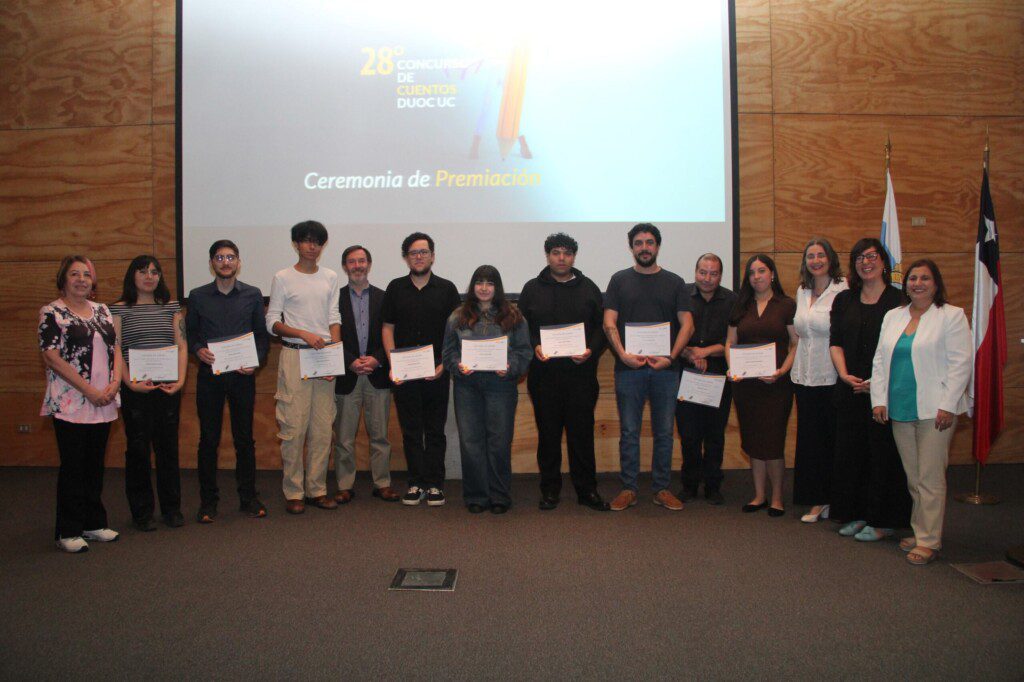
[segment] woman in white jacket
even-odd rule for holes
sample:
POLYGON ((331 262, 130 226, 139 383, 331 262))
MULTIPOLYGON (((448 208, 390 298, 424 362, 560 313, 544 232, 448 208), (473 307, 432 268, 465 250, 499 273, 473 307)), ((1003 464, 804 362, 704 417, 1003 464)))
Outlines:
POLYGON ((907 476, 909 492, 913 502, 911 521, 914 537, 901 540, 900 548, 908 552, 907 559, 913 565, 924 565, 933 561, 940 547, 946 495, 945 472, 957 415, 969 410, 969 400, 966 392, 973 368, 973 348, 971 332, 963 310, 946 302, 946 292, 939 269, 932 260, 922 259, 910 264, 903 285, 910 304, 891 310, 884 318, 873 364, 870 390, 874 419, 881 423, 891 419, 893 434, 907 476))

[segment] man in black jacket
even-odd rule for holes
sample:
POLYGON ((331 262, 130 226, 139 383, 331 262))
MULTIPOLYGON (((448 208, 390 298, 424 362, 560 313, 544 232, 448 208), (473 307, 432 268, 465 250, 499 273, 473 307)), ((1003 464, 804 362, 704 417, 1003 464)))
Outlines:
POLYGON ((573 267, 578 247, 577 242, 567 234, 557 233, 548 237, 544 244, 548 264, 539 275, 524 285, 518 304, 527 321, 535 352, 528 375, 528 389, 533 404, 538 433, 538 464, 541 474, 541 510, 551 510, 558 506, 561 484, 561 433, 566 433, 571 478, 580 503, 598 511, 608 511, 608 504, 597 494, 594 443, 594 412, 598 396, 597 363, 605 344, 602 328, 603 310, 601 292, 593 282, 573 267), (586 353, 572 357, 550 358, 542 351, 540 326, 584 323, 586 353))
POLYGON ((337 407, 334 453, 338 491, 334 497, 338 504, 346 504, 354 498, 355 461, 354 445, 361 412, 364 416, 369 439, 370 460, 374 496, 389 502, 397 501, 401 496, 391 487, 390 472, 391 447, 388 438, 388 428, 391 399, 390 383, 381 334, 382 325, 381 312, 385 291, 369 284, 368 277, 372 264, 372 256, 364 246, 354 245, 345 249, 342 256, 342 266, 348 278, 348 285, 340 290, 339 305, 342 323, 342 337, 347 373, 337 378, 335 392, 337 407))

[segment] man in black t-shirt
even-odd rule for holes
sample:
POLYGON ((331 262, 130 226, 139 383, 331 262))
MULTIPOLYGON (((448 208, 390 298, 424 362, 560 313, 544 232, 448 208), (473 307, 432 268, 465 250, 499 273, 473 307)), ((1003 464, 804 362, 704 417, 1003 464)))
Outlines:
POLYGON ((634 267, 614 273, 607 287, 603 325, 610 346, 617 356, 615 370, 616 397, 620 420, 620 464, 623 489, 610 505, 613 511, 622 511, 637 503, 639 463, 639 440, 644 402, 650 401, 653 439, 652 476, 654 503, 673 511, 682 509, 683 505, 669 490, 673 441, 673 420, 679 377, 675 361, 683 351, 693 331, 690 302, 683 279, 659 266, 656 262, 662 239, 657 226, 642 222, 629 231, 628 240, 635 262, 634 267), (630 353, 626 351, 628 322, 646 325, 668 324, 670 351, 668 356, 630 353))

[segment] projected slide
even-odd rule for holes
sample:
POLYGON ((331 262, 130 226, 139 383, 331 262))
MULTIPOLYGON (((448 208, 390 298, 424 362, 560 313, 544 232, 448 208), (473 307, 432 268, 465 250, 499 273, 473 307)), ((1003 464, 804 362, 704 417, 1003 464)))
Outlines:
MULTIPOLYGON (((593 274, 601 287, 622 263, 625 228, 638 221, 695 227, 686 247, 720 251, 732 264, 731 144, 727 14, 724 2, 679 3, 679 7, 641 2, 605 10, 530 1, 500 5, 450 1, 367 3, 261 0, 260 4, 218 0, 182 0, 182 216, 186 289, 210 279, 202 256, 211 241, 224 235, 261 254, 258 263, 246 262, 246 276, 261 286, 273 271, 295 260, 287 244, 286 227, 307 217, 322 221, 332 233, 329 258, 357 240, 389 250, 389 261, 376 269, 395 276, 404 268, 394 257, 402 237, 414 229, 428 229, 459 263, 445 270, 463 288, 457 273, 487 261, 502 265, 492 246, 513 247, 501 256, 515 260, 521 239, 537 240, 557 228, 572 232, 583 244, 615 234, 614 255, 593 274)), ((539 271, 538 248, 511 266, 510 292, 539 271)))

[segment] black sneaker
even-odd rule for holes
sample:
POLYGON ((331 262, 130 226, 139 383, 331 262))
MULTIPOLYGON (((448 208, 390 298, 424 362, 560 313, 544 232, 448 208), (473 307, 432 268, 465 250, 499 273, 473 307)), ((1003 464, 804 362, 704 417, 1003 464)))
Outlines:
POLYGON ((406 494, 402 498, 402 505, 413 506, 419 505, 426 495, 426 494, 422 489, 417 486, 410 486, 406 494))
POLYGON ((697 497, 698 493, 697 487, 684 486, 680 491, 678 495, 679 500, 685 502, 691 501, 697 497))
POLYGON ((251 518, 262 518, 267 516, 267 510, 265 506, 257 497, 253 497, 253 498, 240 504, 240 511, 244 512, 251 518))
POLYGON ((147 517, 143 518, 139 518, 133 519, 132 524, 137 530, 144 532, 151 532, 157 530, 157 526, 152 517, 147 517))
POLYGON ((439 488, 432 487, 427 490, 426 496, 427 506, 443 506, 446 502, 445 496, 439 488))
POLYGON ((185 523, 185 519, 180 511, 174 511, 163 516, 163 520, 166 525, 171 528, 177 528, 182 527, 185 523))
POLYGON ((197 522, 201 524, 208 524, 213 523, 217 515, 217 509, 216 505, 202 505, 198 511, 196 517, 197 522))
POLYGON ((709 489, 705 488, 705 497, 708 503, 712 505, 722 505, 725 501, 724 497, 719 489, 709 489))

